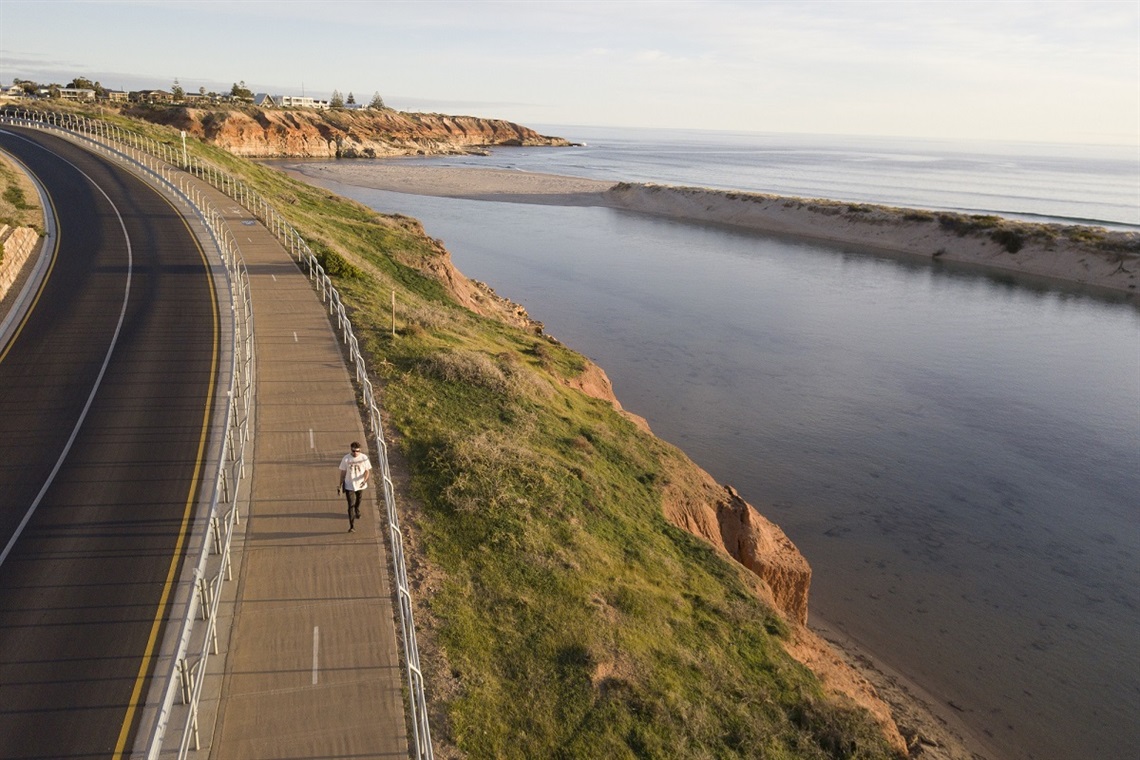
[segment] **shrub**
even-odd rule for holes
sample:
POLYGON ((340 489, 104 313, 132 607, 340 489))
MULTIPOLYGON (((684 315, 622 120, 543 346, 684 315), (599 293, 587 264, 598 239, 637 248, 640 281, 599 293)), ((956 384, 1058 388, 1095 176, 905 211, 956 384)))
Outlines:
POLYGON ((992 215, 975 215, 967 216, 950 213, 943 213, 938 215, 939 224, 944 229, 955 232, 960 237, 970 233, 998 227, 1002 221, 1000 217, 992 215))
POLYGON ((1004 247, 1007 252, 1012 253, 1017 253, 1023 247, 1025 240, 1024 235, 1019 231, 1014 229, 1005 228, 994 230, 990 235, 991 239, 1004 247))
POLYGON ((447 324, 451 321, 448 313, 441 309, 430 305, 416 305, 403 311, 402 316, 405 321, 422 327, 426 329, 437 329, 447 324))
POLYGON ((329 277, 338 277, 356 280, 363 277, 363 273, 338 253, 327 246, 318 241, 310 240, 309 245, 319 263, 329 277))
POLYGON ((423 373, 448 382, 477 386, 500 393, 506 392, 508 388, 506 376, 497 364, 485 354, 474 351, 461 349, 435 353, 421 362, 420 368, 423 373))

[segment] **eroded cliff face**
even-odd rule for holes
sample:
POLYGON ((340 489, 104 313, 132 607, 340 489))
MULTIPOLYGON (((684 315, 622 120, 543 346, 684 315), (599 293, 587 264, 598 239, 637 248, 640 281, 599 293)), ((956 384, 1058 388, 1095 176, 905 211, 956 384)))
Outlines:
POLYGON ((476 153, 492 146, 565 146, 570 144, 561 138, 544 136, 528 128, 504 120, 436 114, 406 113, 387 109, 343 110, 291 110, 250 108, 225 110, 207 110, 184 107, 136 107, 126 112, 131 116, 183 130, 194 137, 244 157, 257 158, 283 157, 342 158, 476 153))

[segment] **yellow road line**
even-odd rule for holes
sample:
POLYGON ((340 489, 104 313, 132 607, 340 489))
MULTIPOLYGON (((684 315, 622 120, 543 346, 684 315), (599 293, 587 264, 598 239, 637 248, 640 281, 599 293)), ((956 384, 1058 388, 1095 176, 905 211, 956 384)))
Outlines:
MULTIPOLYGON (((206 270, 212 304, 213 324, 213 341, 210 376, 201 432, 190 491, 188 495, 177 540, 151 629, 113 755, 116 760, 124 756, 125 746, 138 709, 143 686, 151 666, 158 637, 164 621, 165 610, 175 583, 177 572, 197 494, 208 436, 218 367, 219 333, 218 301, 210 265, 204 251, 184 218, 179 215, 194 241, 206 270)), ((167 200, 173 210, 178 213, 177 209, 167 200)))

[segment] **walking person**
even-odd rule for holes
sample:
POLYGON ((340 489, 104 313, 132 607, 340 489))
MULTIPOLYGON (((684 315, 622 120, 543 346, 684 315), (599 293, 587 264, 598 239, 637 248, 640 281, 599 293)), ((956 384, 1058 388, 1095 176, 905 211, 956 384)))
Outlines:
POLYGON ((361 447, 358 442, 354 441, 350 445, 350 453, 345 455, 342 459, 339 467, 338 492, 343 489, 347 501, 349 525, 349 532, 354 532, 354 521, 360 518, 360 505, 363 492, 367 487, 370 480, 372 467, 369 457, 360 451, 361 447))

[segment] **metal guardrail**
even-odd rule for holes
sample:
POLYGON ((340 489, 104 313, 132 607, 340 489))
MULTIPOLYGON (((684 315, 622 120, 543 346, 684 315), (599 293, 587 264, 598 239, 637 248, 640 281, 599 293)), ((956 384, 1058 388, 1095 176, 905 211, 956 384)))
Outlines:
POLYGON ((379 407, 358 342, 338 291, 303 237, 258 192, 220 168, 187 153, 186 147, 157 141, 106 122, 76 114, 8 109, 0 112, 0 122, 56 129, 84 138, 96 146, 142 167, 161 185, 192 205, 210 231, 229 274, 233 307, 244 309, 244 333, 235 326, 234 349, 235 364, 231 386, 223 454, 217 478, 209 516, 210 535, 204 538, 195 578, 198 588, 187 609, 174 665, 168 674, 165 696, 149 745, 148 758, 156 758, 161 751, 175 691, 179 692, 187 708, 178 758, 186 757, 191 736, 198 750, 197 709, 211 648, 217 654, 216 620, 222 582, 232 578, 229 553, 232 533, 240 518, 235 499, 242 474, 249 437, 250 401, 253 385, 252 317, 247 276, 235 239, 219 213, 209 205, 183 172, 206 182, 246 208, 272 232, 309 276, 343 338, 361 395, 361 405, 376 446, 382 479, 399 613, 408 697, 409 721, 412 731, 412 756, 418 760, 434 760, 402 538, 379 407), (208 625, 197 637, 201 646, 192 652, 189 641, 194 634, 194 618, 200 612, 208 625), (236 365, 239 351, 244 351, 244 371, 236 365), (241 403, 234 397, 234 389, 241 391, 241 403), (218 511, 224 504, 229 508, 223 515, 218 511))

